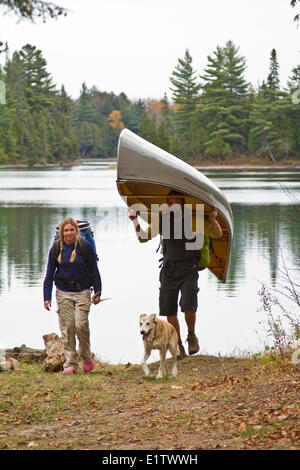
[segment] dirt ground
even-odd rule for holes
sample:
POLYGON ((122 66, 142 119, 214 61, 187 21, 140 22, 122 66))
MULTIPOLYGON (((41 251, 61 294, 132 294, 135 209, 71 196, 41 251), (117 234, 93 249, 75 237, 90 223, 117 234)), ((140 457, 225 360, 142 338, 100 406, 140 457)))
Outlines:
POLYGON ((262 449, 300 449, 299 403, 300 366, 293 365, 290 360, 237 358, 197 355, 178 361, 178 378, 155 379, 159 363, 150 364, 151 377, 144 377, 140 365, 110 365, 97 362, 95 370, 88 374, 79 373, 74 376, 67 376, 60 373, 44 373, 39 364, 21 364, 18 371, 0 374, 0 449, 82 449, 139 450, 262 449))

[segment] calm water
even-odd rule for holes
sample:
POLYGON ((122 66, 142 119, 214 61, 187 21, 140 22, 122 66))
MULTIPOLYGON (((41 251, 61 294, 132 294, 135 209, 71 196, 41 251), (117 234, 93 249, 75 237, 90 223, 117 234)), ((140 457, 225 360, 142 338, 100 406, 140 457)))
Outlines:
MULTIPOLYGON (((158 270, 157 238, 141 246, 137 241, 132 226, 127 217, 127 210, 116 189, 116 170, 104 165, 87 165, 68 169, 16 170, 1 170, 0 176, 0 348, 18 346, 22 344, 32 347, 43 348, 42 334, 54 332, 60 335, 54 296, 52 312, 43 309, 42 286, 49 251, 57 225, 65 215, 70 215, 77 219, 88 220, 93 224, 99 257, 99 266, 103 283, 103 297, 112 297, 113 299, 91 308, 90 319, 92 351, 102 360, 114 363, 140 362, 143 347, 138 328, 139 313, 158 313, 158 270)), ((264 313, 257 310, 260 305, 258 292, 262 283, 275 289, 279 284, 277 265, 282 265, 281 250, 290 269, 299 270, 300 235, 295 198, 300 200, 300 172, 293 171, 259 172, 206 171, 206 175, 218 185, 232 204, 235 224, 233 246, 226 285, 222 285, 208 270, 200 273, 199 307, 196 327, 201 347, 200 353, 223 354, 260 351, 268 341, 264 313)), ((183 339, 186 335, 185 324, 180 313, 183 339)))

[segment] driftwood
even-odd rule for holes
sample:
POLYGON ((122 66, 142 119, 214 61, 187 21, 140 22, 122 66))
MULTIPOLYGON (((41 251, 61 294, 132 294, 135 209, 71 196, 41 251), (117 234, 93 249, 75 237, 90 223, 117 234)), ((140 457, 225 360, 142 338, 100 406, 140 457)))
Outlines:
POLYGON ((64 349, 62 339, 54 333, 53 333, 42 336, 46 347, 45 355, 46 355, 42 366, 45 371, 50 372, 60 372, 63 368, 63 363, 65 362, 64 349))
POLYGON ((19 347, 16 347, 12 349, 4 349, 0 350, 0 357, 5 358, 6 360, 10 358, 16 359, 18 361, 29 362, 40 362, 44 359, 46 354, 44 348, 43 350, 39 349, 35 349, 26 347, 24 344, 19 347))
POLYGON ((43 370, 53 372, 57 372, 63 370, 63 364, 65 361, 64 350, 61 338, 54 333, 53 333, 42 336, 45 344, 45 349, 38 349, 30 348, 23 344, 22 346, 9 349, 4 349, 0 350, 0 372, 2 371, 15 370, 18 366, 18 361, 28 363, 37 362, 42 363, 43 370))
POLYGON ((0 372, 5 372, 17 370, 19 368, 19 364, 17 360, 13 358, 9 357, 11 358, 0 360, 0 372))

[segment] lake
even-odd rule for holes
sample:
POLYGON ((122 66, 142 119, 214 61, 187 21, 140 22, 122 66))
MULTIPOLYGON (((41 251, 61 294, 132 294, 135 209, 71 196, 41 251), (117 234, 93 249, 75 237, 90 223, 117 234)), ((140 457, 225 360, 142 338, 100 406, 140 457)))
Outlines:
MULTIPOLYGON (((94 230, 103 285, 102 297, 113 298, 90 308, 91 349, 100 360, 112 363, 139 363, 144 352, 138 326, 140 313, 158 313, 159 263, 160 254, 155 252, 159 242, 157 238, 145 244, 139 244, 127 215, 127 209, 116 189, 116 171, 107 164, 89 164, 68 168, 0 170, 0 349, 23 345, 35 348, 44 348, 42 335, 53 332, 60 335, 54 295, 51 313, 43 308, 42 287, 48 255, 55 233, 55 228, 65 216, 69 215, 79 220, 90 220, 94 230)), ((229 355, 260 351, 273 340, 267 335, 266 314, 259 310, 261 303, 258 293, 263 283, 273 289, 282 289, 278 268, 285 262, 294 274, 299 270, 300 256, 299 207, 296 202, 300 200, 300 171, 216 171, 212 169, 204 172, 224 193, 231 204, 234 217, 234 233, 232 251, 226 284, 221 284, 207 269, 199 274, 200 287, 196 329, 200 344, 200 354, 229 355)), ((179 313, 183 339, 187 334, 183 316, 179 313)), ((293 311, 293 304, 284 296, 283 302, 293 311)), ((151 360, 159 359, 156 351, 151 360)))

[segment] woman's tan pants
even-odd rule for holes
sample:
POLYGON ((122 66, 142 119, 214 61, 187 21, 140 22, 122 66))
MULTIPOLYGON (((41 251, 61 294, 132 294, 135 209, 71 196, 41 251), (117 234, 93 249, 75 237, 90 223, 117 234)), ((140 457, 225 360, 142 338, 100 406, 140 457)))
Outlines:
POLYGON ((76 371, 79 360, 88 361, 91 359, 89 323, 88 318, 90 308, 90 304, 79 307, 78 304, 90 301, 90 289, 78 292, 66 292, 56 289, 56 297, 57 303, 60 329, 61 331, 65 357, 64 369, 71 367, 76 371), (76 335, 79 343, 79 358, 76 349, 76 335))

